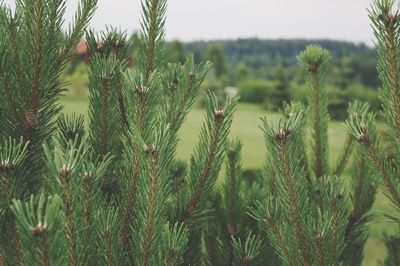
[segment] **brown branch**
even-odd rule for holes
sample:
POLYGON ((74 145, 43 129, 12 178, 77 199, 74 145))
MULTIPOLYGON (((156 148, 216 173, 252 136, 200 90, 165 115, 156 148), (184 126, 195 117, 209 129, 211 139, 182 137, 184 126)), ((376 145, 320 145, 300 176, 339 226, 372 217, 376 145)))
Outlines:
POLYGON ((309 251, 307 247, 306 238, 303 229, 303 225, 301 221, 301 217, 299 212, 299 208, 296 195, 296 190, 293 183, 293 177, 291 171, 287 139, 280 139, 277 144, 278 146, 280 160, 282 169, 282 173, 285 180, 284 185, 289 201, 289 208, 290 218, 294 228, 297 245, 300 251, 303 265, 306 266, 312 265, 311 264, 309 251))
POLYGON ((107 229, 104 230, 104 235, 105 251, 106 265, 111 266, 115 265, 113 257, 112 246, 112 237, 111 232, 107 229))
POLYGON ((118 99, 120 113, 121 117, 122 124, 127 130, 129 127, 129 122, 128 122, 126 106, 125 99, 122 93, 123 92, 119 92, 118 99))
POLYGON ((388 57, 386 61, 387 63, 387 71, 389 82, 389 90, 393 103, 393 113, 394 117, 395 129, 397 136, 398 144, 400 141, 400 93, 398 73, 399 66, 398 65, 398 56, 396 40, 397 28, 394 28, 394 22, 392 26, 392 24, 385 26, 385 30, 387 38, 385 43, 385 47, 387 52, 388 57))
MULTIPOLYGON (((14 246, 14 248, 16 252, 16 259, 15 264, 18 266, 22 264, 23 260, 23 253, 19 240, 18 232, 15 217, 7 210, 6 212, 10 214, 9 217, 10 217, 11 229, 11 240, 14 246)), ((11 190, 11 187, 9 175, 7 174, 7 170, 3 169, 0 169, 0 178, 2 185, 3 190, 5 197, 6 203, 8 206, 11 205, 14 196, 11 190)))
POLYGON ((294 255, 289 251, 288 246, 281 233, 276 223, 276 219, 275 218, 270 216, 266 216, 265 220, 268 226, 268 228, 274 237, 280 250, 284 253, 283 254, 288 260, 289 265, 293 266, 297 265, 296 261, 292 255, 294 255))
POLYGON ((39 247, 37 252, 40 266, 50 266, 48 259, 48 254, 47 237, 44 232, 44 235, 40 236, 39 242, 38 245, 39 247))
POLYGON ((85 174, 83 182, 84 199, 83 208, 83 222, 86 229, 87 227, 86 234, 86 238, 89 242, 90 236, 90 232, 92 221, 92 207, 93 201, 92 203, 93 197, 93 182, 94 178, 93 173, 89 172, 85 174))
POLYGON ((323 250, 323 246, 324 244, 322 240, 320 235, 319 235, 317 231, 315 231, 314 234, 314 238, 316 250, 316 256, 318 261, 318 265, 320 266, 324 266, 326 265, 324 257, 325 257, 323 250))
POLYGON ((322 150, 321 129, 320 125, 321 121, 320 107, 319 86, 319 82, 315 72, 311 72, 312 96, 312 101, 314 118, 313 124, 315 147, 314 155, 315 157, 315 175, 318 182, 323 175, 322 162, 322 158, 323 154, 322 150))
POLYGON ((16 105, 17 107, 17 105, 11 91, 10 85, 7 81, 6 77, 3 76, 4 72, 5 73, 3 69, 0 68, 0 81, 1 81, 3 85, 4 91, 7 101, 9 107, 12 114, 13 114, 14 118, 17 123, 19 122, 22 126, 23 122, 19 113, 18 112, 16 105))
POLYGON ((136 196, 137 184, 139 173, 138 166, 139 168, 139 160, 136 151, 133 156, 131 167, 133 172, 130 179, 128 187, 128 192, 125 199, 123 212, 122 223, 121 231, 120 236, 123 247, 127 251, 129 243, 129 238, 130 234, 129 233, 133 207, 136 196))
POLYGON ((107 77, 101 78, 100 87, 100 113, 99 117, 100 121, 99 144, 99 153, 104 156, 107 154, 108 150, 108 110, 109 102, 108 104, 109 92, 109 78, 107 77))
POLYGON ((13 18, 10 18, 10 20, 8 24, 8 31, 10 36, 11 44, 11 49, 14 61, 14 66, 18 88, 17 91, 19 91, 20 97, 24 97, 24 92, 23 90, 24 86, 22 81, 22 77, 23 77, 21 64, 20 60, 20 56, 18 48, 17 38, 16 31, 16 26, 13 18))
POLYGON ((75 250, 75 241, 74 232, 73 215, 71 205, 71 199, 69 183, 69 177, 67 173, 67 175, 61 174, 60 177, 62 184, 63 191, 62 194, 63 208, 65 216, 64 230, 65 232, 67 243, 68 265, 71 266, 76 266, 77 264, 75 250))
POLYGON ((146 218, 145 223, 144 238, 142 246, 141 251, 143 258, 142 265, 146 266, 150 266, 150 258, 149 260, 150 252, 150 248, 153 241, 153 234, 154 220, 156 212, 157 205, 156 204, 158 187, 159 175, 157 171, 158 163, 159 159, 157 155, 151 155, 150 178, 151 178, 150 185, 149 195, 148 196, 149 200, 147 208, 146 218))
POLYGON ((144 72, 144 77, 145 85, 148 85, 150 78, 151 73, 153 72, 155 68, 156 47, 156 40, 158 32, 157 26, 158 24, 159 17, 158 10, 159 4, 159 0, 152 0, 151 3, 149 15, 150 19, 150 22, 149 35, 147 39, 148 43, 146 54, 146 62, 144 72))
POLYGON ((32 92, 31 99, 33 107, 31 106, 35 113, 35 115, 38 110, 39 100, 40 81, 41 77, 42 64, 41 59, 42 61, 42 31, 43 33, 42 24, 43 15, 42 4, 42 0, 36 0, 34 6, 34 16, 35 14, 34 23, 35 27, 33 39, 34 46, 33 49, 33 67, 34 65, 33 73, 33 77, 31 83, 31 88, 32 92))

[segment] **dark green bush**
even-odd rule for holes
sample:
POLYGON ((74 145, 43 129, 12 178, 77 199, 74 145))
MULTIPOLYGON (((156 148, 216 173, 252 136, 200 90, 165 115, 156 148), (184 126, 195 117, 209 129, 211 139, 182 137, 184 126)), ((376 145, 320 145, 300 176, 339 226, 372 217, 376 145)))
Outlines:
POLYGON ((247 80, 240 83, 239 85, 241 100, 244 102, 255 103, 260 104, 258 103, 263 103, 268 99, 273 102, 273 98, 275 91, 275 87, 273 82, 265 80, 259 79, 254 79, 250 80, 247 80))

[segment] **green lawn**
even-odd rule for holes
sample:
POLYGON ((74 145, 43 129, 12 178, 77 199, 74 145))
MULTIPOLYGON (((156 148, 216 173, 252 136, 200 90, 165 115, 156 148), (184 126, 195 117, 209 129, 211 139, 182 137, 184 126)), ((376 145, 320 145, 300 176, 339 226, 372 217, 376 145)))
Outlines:
MULTIPOLYGON (((243 167, 248 168, 259 168, 263 166, 265 159, 265 152, 264 141, 261 130, 257 127, 260 125, 260 117, 273 117, 275 114, 267 113, 258 106, 246 104, 240 104, 236 113, 231 132, 231 138, 239 138, 243 144, 243 167)), ((203 122, 204 110, 195 108, 189 115, 180 132, 180 142, 178 146, 178 156, 183 159, 188 159, 196 144, 198 139, 199 132, 203 122)), ((370 230, 370 236, 365 251, 365 260, 363 265, 377 265, 378 261, 384 257, 386 253, 382 239, 383 231, 385 230, 394 231, 394 225, 386 223, 376 223, 383 218, 377 217, 371 225, 370 230)), ((331 165, 334 165, 338 155, 343 146, 345 133, 342 122, 330 122, 329 129, 330 159, 331 165)), ((65 110, 66 113, 86 113, 87 101, 71 100, 64 100, 65 110)), ((379 193, 375 202, 374 209, 384 211, 393 211, 383 193, 379 193)))

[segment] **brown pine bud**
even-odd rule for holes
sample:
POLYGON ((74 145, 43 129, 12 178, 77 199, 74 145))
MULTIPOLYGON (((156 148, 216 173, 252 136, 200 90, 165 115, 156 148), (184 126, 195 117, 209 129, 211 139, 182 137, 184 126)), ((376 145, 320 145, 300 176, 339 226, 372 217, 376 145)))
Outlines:
POLYGON ((70 165, 68 164, 62 164, 64 165, 60 168, 59 172, 61 177, 65 178, 68 177, 68 176, 71 172, 72 170, 70 165))
POLYGON ((215 111, 215 117, 217 121, 219 121, 223 118, 224 112, 223 108, 222 107, 218 107, 215 111))
POLYGON ((31 233, 33 237, 40 237, 46 230, 46 229, 40 222, 37 226, 31 229, 31 233))
POLYGON ((392 11, 389 11, 388 14, 388 19, 392 21, 393 20, 395 20, 396 16, 392 11))
POLYGON ((275 138, 279 140, 285 139, 287 137, 291 134, 292 130, 291 128, 284 129, 282 128, 278 130, 279 131, 275 133, 275 138))
POLYGON ((25 112, 23 118, 23 124, 26 129, 31 129, 35 127, 37 125, 38 119, 36 108, 32 107, 29 107, 25 112))
POLYGON ((145 152, 149 154, 154 154, 156 151, 156 146, 153 144, 149 144, 151 145, 147 145, 145 148, 145 152))
POLYGON ((93 180, 93 175, 92 171, 88 171, 90 172, 85 172, 84 175, 84 180, 87 182, 91 183, 93 180))
POLYGON ((148 88, 143 85, 141 85, 135 88, 135 92, 139 95, 146 95, 148 92, 148 88))
POLYGON ((364 133, 360 133, 358 137, 358 140, 362 142, 367 142, 368 140, 368 136, 365 134, 364 133))
POLYGON ((315 73, 317 69, 317 64, 315 63, 310 63, 308 66, 308 71, 312 73, 315 73))
POLYGON ((7 159, 0 162, 0 169, 4 171, 11 170, 15 169, 16 167, 16 165, 12 162, 11 162, 7 159))
POLYGON ((190 73, 189 78, 190 82, 194 82, 196 79, 196 75, 194 73, 190 73))

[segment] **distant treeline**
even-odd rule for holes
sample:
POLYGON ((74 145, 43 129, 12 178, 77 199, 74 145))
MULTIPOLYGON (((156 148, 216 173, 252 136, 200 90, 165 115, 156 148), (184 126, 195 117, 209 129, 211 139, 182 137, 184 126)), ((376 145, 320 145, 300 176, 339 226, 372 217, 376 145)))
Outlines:
POLYGON ((357 44, 349 42, 329 40, 284 39, 272 40, 267 40, 253 38, 249 39, 228 40, 212 41, 196 41, 187 43, 183 43, 185 50, 189 53, 194 54, 195 60, 199 62, 204 59, 204 56, 211 45, 217 45, 221 47, 225 55, 227 65, 233 69, 238 65, 245 65, 251 69, 253 74, 260 78, 268 78, 268 69, 272 68, 279 64, 283 64, 289 67, 297 65, 297 61, 296 56, 308 45, 313 43, 318 44, 330 51, 332 58, 332 65, 336 66, 341 64, 344 56, 346 59, 346 67, 349 69, 348 78, 352 80, 357 80, 364 85, 368 87, 375 88, 379 85, 376 69, 376 54, 375 50, 363 44, 357 44))
MULTIPOLYGON (((376 68, 377 55, 375 50, 363 44, 356 44, 349 42, 326 40, 283 39, 277 40, 265 40, 253 38, 249 39, 183 42, 177 41, 167 42, 165 46, 165 62, 184 62, 188 54, 193 54, 196 63, 208 60, 212 62, 213 66, 203 85, 202 89, 211 89, 223 99, 228 87, 234 87, 241 97, 241 101, 262 105, 265 109, 275 111, 281 108, 283 101, 305 101, 306 89, 304 75, 297 62, 297 56, 309 44, 318 44, 330 51, 331 59, 326 85, 330 102, 329 110, 333 118, 341 119, 345 117, 348 103, 355 100, 369 102, 374 110, 378 110, 381 106, 378 96, 379 83, 376 68)), ((77 68, 82 57, 78 56, 76 63, 69 68, 70 80, 74 80, 75 95, 83 95, 87 81, 86 70, 81 67, 77 68)), ((137 34, 133 34, 131 38, 130 57, 130 67, 134 68, 138 65, 137 56, 139 48, 137 34)))

